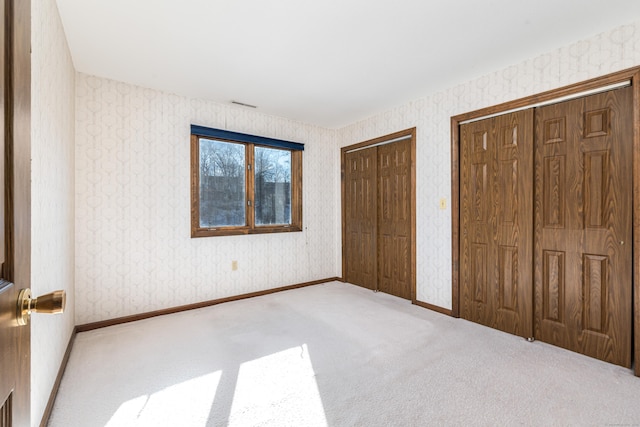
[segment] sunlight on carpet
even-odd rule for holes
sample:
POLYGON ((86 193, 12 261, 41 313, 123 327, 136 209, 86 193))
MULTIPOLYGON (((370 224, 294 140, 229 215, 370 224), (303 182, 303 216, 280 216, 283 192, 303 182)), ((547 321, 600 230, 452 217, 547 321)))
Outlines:
POLYGON ((163 425, 187 425, 195 427, 206 427, 210 410, 222 372, 219 371, 173 385, 150 395, 145 395, 129 400, 121 405, 105 427, 119 427, 123 426, 152 427, 163 425), (181 411, 175 411, 176 406, 181 411))
MULTIPOLYGON (((228 426, 242 426, 294 421, 300 425, 311 426, 328 426, 307 345, 303 345, 254 360, 242 363, 239 367, 237 379, 228 426), (291 420, 291 414, 296 414, 297 420, 291 420), (278 419, 279 414, 285 418, 278 419), (277 407, 279 411, 272 411, 277 407)), ((140 396, 123 403, 104 427, 132 426, 141 427, 154 427, 160 425, 187 425, 197 427, 206 427, 212 404, 215 398, 223 371, 218 371, 167 387, 153 394, 140 396)))
POLYGON ((295 421, 297 425, 312 426, 326 426, 327 422, 317 384, 307 345, 299 346, 251 361, 243 363, 240 368, 229 421, 229 426, 266 425, 278 425, 278 415, 283 416, 282 420, 290 423, 295 421), (296 420, 292 420, 292 414, 296 416, 296 420), (272 408, 279 408, 275 412, 272 408))

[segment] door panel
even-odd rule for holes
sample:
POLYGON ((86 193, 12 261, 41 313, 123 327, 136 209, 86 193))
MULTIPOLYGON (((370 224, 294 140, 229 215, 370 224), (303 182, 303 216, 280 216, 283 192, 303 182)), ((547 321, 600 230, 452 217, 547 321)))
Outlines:
POLYGON ((378 290, 406 299, 411 299, 411 235, 410 202, 411 198, 410 179, 410 156, 411 142, 407 140, 377 146, 378 172, 378 198, 377 202, 378 218, 378 290))
POLYGON ((494 131, 497 137, 496 143, 498 174, 495 188, 497 217, 496 241, 498 252, 497 258, 498 302, 497 323, 499 329, 526 337, 531 337, 533 329, 533 298, 531 282, 532 270, 531 262, 532 256, 531 242, 533 237, 533 186, 531 179, 533 172, 533 111, 527 110, 522 112, 496 117, 494 131))
POLYGON ((347 153, 345 157, 345 184, 346 234, 345 281, 373 290, 377 290, 377 207, 377 149, 375 147, 347 153))
POLYGON ((461 190, 460 194, 461 218, 461 291, 460 298, 461 316, 466 319, 514 334, 532 337, 532 313, 531 258, 533 196, 531 179, 533 172, 532 146, 533 118, 532 109, 467 124, 460 126, 461 144, 461 190))
POLYGON ((626 88, 539 108, 536 112, 536 173, 534 285, 535 289, 535 335, 537 339, 613 363, 627 367, 631 366, 632 236, 631 210, 632 178, 632 88, 626 88))
MULTIPOLYGON (((16 351, 14 328, 12 326, 13 317, 9 313, 13 307, 14 311, 17 298, 14 284, 0 278, 0 427, 11 426, 13 416, 12 404, 14 384, 15 383, 16 351)), ((0 45, 3 49, 0 53, 0 106, 2 110, 0 116, 0 178, 2 185, 0 192, 0 237, 2 238, 0 246, 0 277, 4 277, 5 273, 6 250, 9 243, 6 239, 5 227, 8 223, 5 219, 6 172, 5 163, 5 99, 5 45, 6 41, 5 32, 5 1, 1 0, 0 5, 0 45)))
POLYGON ((30 426, 30 327, 17 325, 17 303, 19 290, 29 287, 30 263, 30 124, 29 120, 30 92, 30 1, 0 1, 0 106, 3 110, 0 116, 0 160, 0 178, 2 185, 0 196, 0 234, 2 238, 0 254, 1 267, 0 272, 0 427, 30 426))

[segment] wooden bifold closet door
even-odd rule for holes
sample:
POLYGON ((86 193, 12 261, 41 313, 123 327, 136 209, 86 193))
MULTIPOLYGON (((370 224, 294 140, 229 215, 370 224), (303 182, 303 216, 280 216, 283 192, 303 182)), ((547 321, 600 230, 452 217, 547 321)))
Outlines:
POLYGON ((568 101, 460 125, 460 313, 463 318, 511 333, 540 340, 626 367, 631 367, 632 335, 632 87, 627 87, 568 101))
POLYGON ((345 224, 345 252, 346 256, 345 269, 345 281, 370 289, 377 291, 377 147, 347 153, 345 161, 345 209, 346 213, 345 224))
POLYGON ((461 190, 460 194, 461 218, 461 317, 500 330, 525 337, 532 337, 532 295, 531 288, 532 266, 532 186, 533 163, 532 140, 533 112, 528 110, 461 125, 461 190))
POLYGON ((411 141, 404 140, 349 152, 345 156, 345 281, 373 290, 377 290, 407 299, 411 299, 411 180, 410 172, 411 158, 411 141))
POLYGON ((632 300, 632 88, 628 87, 540 108, 536 111, 535 222, 535 337, 543 341, 626 367, 631 367, 632 300))

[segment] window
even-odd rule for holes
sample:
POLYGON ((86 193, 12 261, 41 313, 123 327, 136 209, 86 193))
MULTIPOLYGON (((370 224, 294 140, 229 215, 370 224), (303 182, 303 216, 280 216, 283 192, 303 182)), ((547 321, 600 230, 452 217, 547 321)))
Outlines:
POLYGON ((298 231, 302 230, 302 144, 192 125, 191 130, 191 237, 298 231))

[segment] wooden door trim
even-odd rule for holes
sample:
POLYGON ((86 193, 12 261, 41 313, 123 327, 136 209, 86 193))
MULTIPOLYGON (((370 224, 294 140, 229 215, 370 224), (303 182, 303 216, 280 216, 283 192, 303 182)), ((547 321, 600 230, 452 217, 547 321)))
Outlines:
MULTIPOLYGON (((460 280, 459 276, 460 250, 460 138, 459 127, 461 122, 480 118, 486 116, 532 105, 627 81, 630 81, 633 88, 633 229, 633 240, 634 248, 640 248, 640 67, 634 67, 617 72, 541 93, 451 117, 451 166, 452 188, 452 313, 453 317, 460 317, 460 280)), ((634 343, 635 375, 640 377, 640 257, 634 256, 633 262, 634 324, 634 343)))
POLYGON ((632 162, 633 178, 633 206, 632 210, 633 232, 633 245, 632 253, 634 253, 632 265, 633 271, 633 282, 632 286, 634 298, 633 308, 633 327, 635 336, 632 344, 634 353, 635 375, 640 377, 640 258, 635 252, 636 248, 640 248, 640 68, 635 68, 632 79, 633 95, 633 158, 632 162))
POLYGON ((341 220, 342 250, 342 277, 345 277, 346 254, 345 253, 346 229, 345 182, 345 160, 347 152, 358 149, 361 149, 409 136, 411 142, 410 155, 410 190, 411 204, 410 209, 411 237, 410 254, 411 276, 410 280, 411 286, 411 300, 413 304, 417 303, 416 278, 416 128, 415 127, 400 131, 394 133, 341 148, 341 220))

